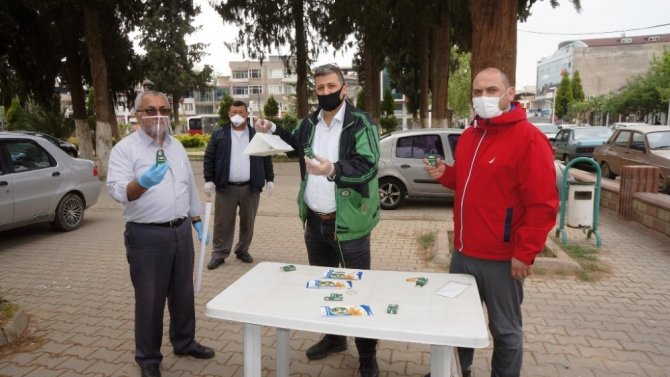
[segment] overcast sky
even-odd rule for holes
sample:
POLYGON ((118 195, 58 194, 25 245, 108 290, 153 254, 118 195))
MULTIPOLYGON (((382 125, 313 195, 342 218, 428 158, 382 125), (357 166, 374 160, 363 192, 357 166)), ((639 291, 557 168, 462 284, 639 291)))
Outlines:
MULTIPOLYGON (((577 13, 569 0, 559 0, 560 6, 554 9, 549 4, 549 0, 536 2, 532 9, 532 14, 525 23, 518 24, 517 68, 517 88, 527 85, 535 85, 536 77, 536 63, 543 57, 552 55, 561 41, 567 40, 612 37, 621 36, 623 30, 630 30, 624 33, 629 36, 670 33, 670 25, 653 28, 648 27, 670 23, 670 0, 581 0, 582 6, 581 13, 577 13), (530 33, 532 32, 550 33, 550 35, 530 33), (617 31, 611 34, 601 32, 617 31), (579 35, 559 35, 571 33, 579 35), (649 28, 642 30, 631 30, 649 28)), ((223 42, 234 42, 238 30, 230 25, 224 26, 222 20, 209 4, 209 0, 195 0, 201 7, 202 12, 194 22, 203 28, 190 38, 189 42, 200 42, 209 44, 206 50, 209 55, 205 56, 200 63, 212 65, 217 74, 229 75, 228 62, 232 60, 242 60, 242 55, 229 52, 223 42)), ((342 66, 351 66, 352 50, 321 55, 317 59, 317 63, 335 62, 342 66)))

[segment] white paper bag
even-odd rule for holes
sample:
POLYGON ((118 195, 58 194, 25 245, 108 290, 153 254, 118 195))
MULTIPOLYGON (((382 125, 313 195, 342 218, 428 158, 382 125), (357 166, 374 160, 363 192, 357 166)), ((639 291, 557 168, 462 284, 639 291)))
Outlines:
POLYGON ((248 145, 244 152, 245 155, 256 156, 267 156, 286 152, 293 151, 293 148, 278 136, 264 133, 257 132, 248 145))

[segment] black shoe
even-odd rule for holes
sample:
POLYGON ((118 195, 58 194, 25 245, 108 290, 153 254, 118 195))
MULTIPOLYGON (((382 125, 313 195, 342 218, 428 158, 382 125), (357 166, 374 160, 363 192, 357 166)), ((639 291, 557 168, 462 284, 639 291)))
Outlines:
POLYGON ((202 345, 198 344, 195 349, 185 352, 179 352, 175 350, 173 354, 180 356, 191 356, 198 359, 210 359, 214 357, 215 353, 213 349, 202 345))
POLYGON ((140 365, 141 369, 141 377, 161 377, 160 366, 159 364, 148 364, 146 365, 140 365))
POLYGON ((359 372, 361 377, 379 377, 379 370, 376 358, 361 358, 360 363, 359 372))
POLYGON ((326 337, 324 337, 320 341, 309 348, 306 352, 306 356, 311 360, 317 360, 322 359, 326 357, 332 353, 345 351, 347 349, 347 345, 346 340, 342 343, 338 343, 332 341, 326 337))
POLYGON ((208 262, 207 267, 210 271, 211 270, 218 268, 221 265, 225 263, 225 259, 223 258, 213 258, 208 262))
POLYGON ((240 252, 236 254, 236 258, 239 259, 245 263, 253 263, 253 259, 251 255, 247 252, 240 252))

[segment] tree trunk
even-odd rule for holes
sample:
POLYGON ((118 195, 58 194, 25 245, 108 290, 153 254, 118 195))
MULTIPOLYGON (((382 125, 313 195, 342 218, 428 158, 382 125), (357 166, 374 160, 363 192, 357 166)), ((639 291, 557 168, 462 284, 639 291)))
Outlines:
POLYGON ((472 55, 471 66, 473 79, 482 69, 489 67, 496 67, 507 75, 513 87, 515 83, 516 64, 518 0, 469 0, 469 11, 472 23, 472 55))
POLYGON ((379 121, 381 113, 381 80, 380 76, 381 66, 381 60, 376 52, 371 48, 369 43, 364 43, 363 46, 364 47, 363 60, 365 75, 364 89, 366 106, 370 115, 377 126, 378 130, 381 135, 381 128, 379 124, 379 121))
POLYGON ((107 102, 109 118, 109 122, 111 129, 113 140, 119 141, 121 138, 120 131, 118 126, 118 122, 116 116, 114 102, 111 93, 107 97, 107 102))
POLYGON ((296 74, 297 76, 296 91, 297 116, 299 119, 307 116, 309 112, 308 96, 307 89, 307 44, 305 32, 304 17, 304 4, 303 0, 293 0, 292 3, 293 18, 295 30, 296 52, 296 74))
POLYGON ((440 6, 440 12, 438 20, 433 28, 432 62, 431 66, 432 86, 432 128, 446 128, 448 124, 448 83, 450 72, 450 27, 449 10, 446 4, 440 6))
MULTIPOLYGON (((174 134, 183 134, 181 125, 179 121, 179 104, 181 100, 181 93, 177 92, 172 94, 172 102, 171 106, 172 106, 174 120, 173 127, 174 134)), ((203 132, 205 131, 203 127, 203 132)))
POLYGON ((104 57, 98 15, 88 2, 83 2, 85 31, 88 55, 91 68, 91 75, 95 91, 96 117, 96 152, 99 168, 99 172, 101 179, 107 178, 108 162, 112 146, 112 137, 111 126, 109 122, 110 116, 108 102, 109 90, 106 61, 104 57))
POLYGON ((86 97, 82 83, 81 60, 82 60, 75 42, 77 38, 69 23, 63 23, 61 31, 63 34, 63 46, 66 57, 66 73, 71 96, 76 136, 78 140, 78 145, 79 157, 91 160, 95 160, 92 140, 92 135, 88 123, 86 111, 86 97))
POLYGON ((430 70, 430 62, 429 39, 427 21, 425 21, 420 23, 419 30, 419 48, 418 53, 420 54, 419 69, 420 70, 419 75, 420 82, 419 83, 419 110, 421 125, 422 128, 428 128, 429 124, 428 117, 428 104, 429 92, 430 70))

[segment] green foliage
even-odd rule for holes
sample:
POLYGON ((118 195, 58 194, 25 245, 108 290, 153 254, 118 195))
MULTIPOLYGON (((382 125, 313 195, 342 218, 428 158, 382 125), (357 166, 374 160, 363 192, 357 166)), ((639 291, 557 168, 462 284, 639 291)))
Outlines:
POLYGON ((14 96, 12 100, 11 104, 6 113, 7 125, 7 129, 12 129, 13 125, 17 120, 23 110, 20 103, 18 96, 14 96))
POLYGON ((279 120, 279 124, 280 124, 282 128, 291 132, 296 129, 299 123, 299 121, 296 116, 292 113, 288 112, 283 115, 279 120))
POLYGON ((556 94, 554 99, 555 103, 555 114, 558 118, 562 119, 567 116, 569 103, 572 101, 572 87, 570 81, 569 75, 566 73, 564 73, 556 94))
POLYGON ((26 109, 18 112, 15 121, 10 124, 9 130, 26 130, 40 132, 49 134, 59 138, 66 138, 74 129, 73 121, 70 125, 71 128, 68 128, 68 123, 65 122, 65 110, 51 109, 45 108, 37 104, 32 104, 26 109))
POLYGON ((583 89, 581 82, 581 77, 580 79, 579 71, 576 70, 573 74, 573 77, 571 82, 572 90, 572 99, 575 101, 583 101, 585 97, 583 89))
POLYGON ((279 111, 279 106, 277 102, 274 97, 274 96, 271 95, 268 99, 265 105, 263 110, 266 117, 275 117, 278 115, 279 111))
POLYGON ((223 101, 220 103, 218 111, 219 117, 217 124, 220 127, 230 122, 230 119, 228 113, 233 101, 233 99, 229 94, 225 93, 223 101))
POLYGON ((396 117, 393 115, 385 115, 380 118, 379 123, 382 129, 381 133, 384 134, 392 132, 396 130, 398 125, 398 121, 396 117))
POLYGON ((209 134, 205 135, 198 135, 180 134, 175 136, 182 144, 186 148, 196 148, 205 146, 209 141, 211 137, 209 134))
POLYGON ((382 114, 388 117, 394 115, 395 111, 395 104, 392 92, 390 88, 387 88, 384 92, 383 99, 381 104, 381 108, 382 114))
POLYGON ((452 55, 452 67, 449 79, 449 93, 448 100, 449 108, 452 109, 453 113, 456 118, 465 118, 469 117, 471 110, 471 86, 472 80, 470 64, 471 56, 470 52, 465 53, 459 52, 456 48, 452 48, 451 57, 452 55))
POLYGON ((367 111, 365 100, 365 94, 364 90, 360 90, 357 96, 356 101, 356 107, 363 110, 367 111))
POLYGON ((95 89, 92 87, 90 87, 87 94, 86 105, 86 113, 88 117, 94 117, 95 115, 95 89))

